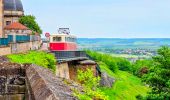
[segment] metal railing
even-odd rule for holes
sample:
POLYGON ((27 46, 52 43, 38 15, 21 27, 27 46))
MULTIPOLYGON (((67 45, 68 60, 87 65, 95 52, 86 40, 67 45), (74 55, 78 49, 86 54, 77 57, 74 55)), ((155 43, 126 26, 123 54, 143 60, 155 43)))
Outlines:
POLYGON ((16 35, 16 42, 29 42, 30 40, 30 36, 18 35, 16 35))
POLYGON ((13 42, 13 35, 8 35, 8 41, 9 43, 13 42))
POLYGON ((52 53, 54 53, 56 58, 59 59, 65 59, 74 58, 87 57, 86 52, 82 51, 52 51, 52 53))
POLYGON ((8 44, 8 38, 0 38, 0 46, 7 46, 8 44))
POLYGON ((38 41, 40 37, 39 36, 31 35, 32 36, 28 35, 16 35, 14 39, 14 35, 8 35, 8 39, 7 37, 9 43, 18 42, 16 43, 23 42, 27 42, 34 41, 38 41), (15 39, 17 40, 14 40, 15 39))

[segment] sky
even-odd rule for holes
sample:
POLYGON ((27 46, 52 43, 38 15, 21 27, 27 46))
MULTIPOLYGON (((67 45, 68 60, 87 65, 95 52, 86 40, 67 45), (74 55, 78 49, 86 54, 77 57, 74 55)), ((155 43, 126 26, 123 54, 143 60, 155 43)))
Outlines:
POLYGON ((44 33, 48 32, 51 34, 56 34, 59 28, 70 28, 71 33, 75 35, 80 38, 170 38, 170 0, 22 0, 24 8, 25 14, 28 15, 30 14, 35 16, 44 33))

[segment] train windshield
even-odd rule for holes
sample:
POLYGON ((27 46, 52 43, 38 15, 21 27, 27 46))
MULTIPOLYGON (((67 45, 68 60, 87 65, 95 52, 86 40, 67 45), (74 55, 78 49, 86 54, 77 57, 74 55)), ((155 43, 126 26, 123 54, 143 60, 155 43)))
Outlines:
POLYGON ((53 37, 53 41, 56 42, 57 41, 58 42, 62 41, 62 37, 60 37, 56 36, 58 37, 53 37))

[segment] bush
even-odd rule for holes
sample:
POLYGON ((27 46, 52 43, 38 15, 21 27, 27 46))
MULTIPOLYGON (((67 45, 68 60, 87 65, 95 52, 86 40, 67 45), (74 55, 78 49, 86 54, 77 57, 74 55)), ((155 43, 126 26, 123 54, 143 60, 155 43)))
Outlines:
POLYGON ((114 58, 117 59, 117 63, 119 70, 132 72, 132 64, 130 63, 131 62, 124 58, 114 58))
POLYGON ((150 68, 154 65, 153 60, 138 60, 133 64, 132 69, 133 74, 139 77, 141 77, 149 72, 149 68, 150 68))
POLYGON ((23 64, 26 63, 37 64, 35 65, 41 66, 45 68, 47 68, 53 71, 54 73, 56 70, 56 60, 54 56, 54 55, 46 53, 47 52, 35 51, 31 51, 26 54, 13 54, 8 56, 8 57, 11 61, 11 62, 23 64))
POLYGON ((104 93, 99 90, 101 89, 98 89, 100 79, 99 77, 95 77, 92 70, 91 69, 87 69, 86 71, 79 70, 78 72, 78 76, 77 77, 78 81, 82 84, 83 88, 83 92, 79 92, 78 90, 75 90, 75 96, 79 97, 78 98, 78 99, 83 100, 108 100, 108 98, 104 93))

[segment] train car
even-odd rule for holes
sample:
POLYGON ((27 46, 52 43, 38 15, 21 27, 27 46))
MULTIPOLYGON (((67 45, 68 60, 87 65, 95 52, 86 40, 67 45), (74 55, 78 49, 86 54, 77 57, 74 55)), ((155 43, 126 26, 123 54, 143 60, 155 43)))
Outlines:
POLYGON ((72 35, 70 35, 70 31, 69 28, 59 28, 59 30, 57 34, 50 35, 50 40, 49 47, 50 51, 76 51, 77 49, 76 38, 77 40, 76 36, 72 35))

